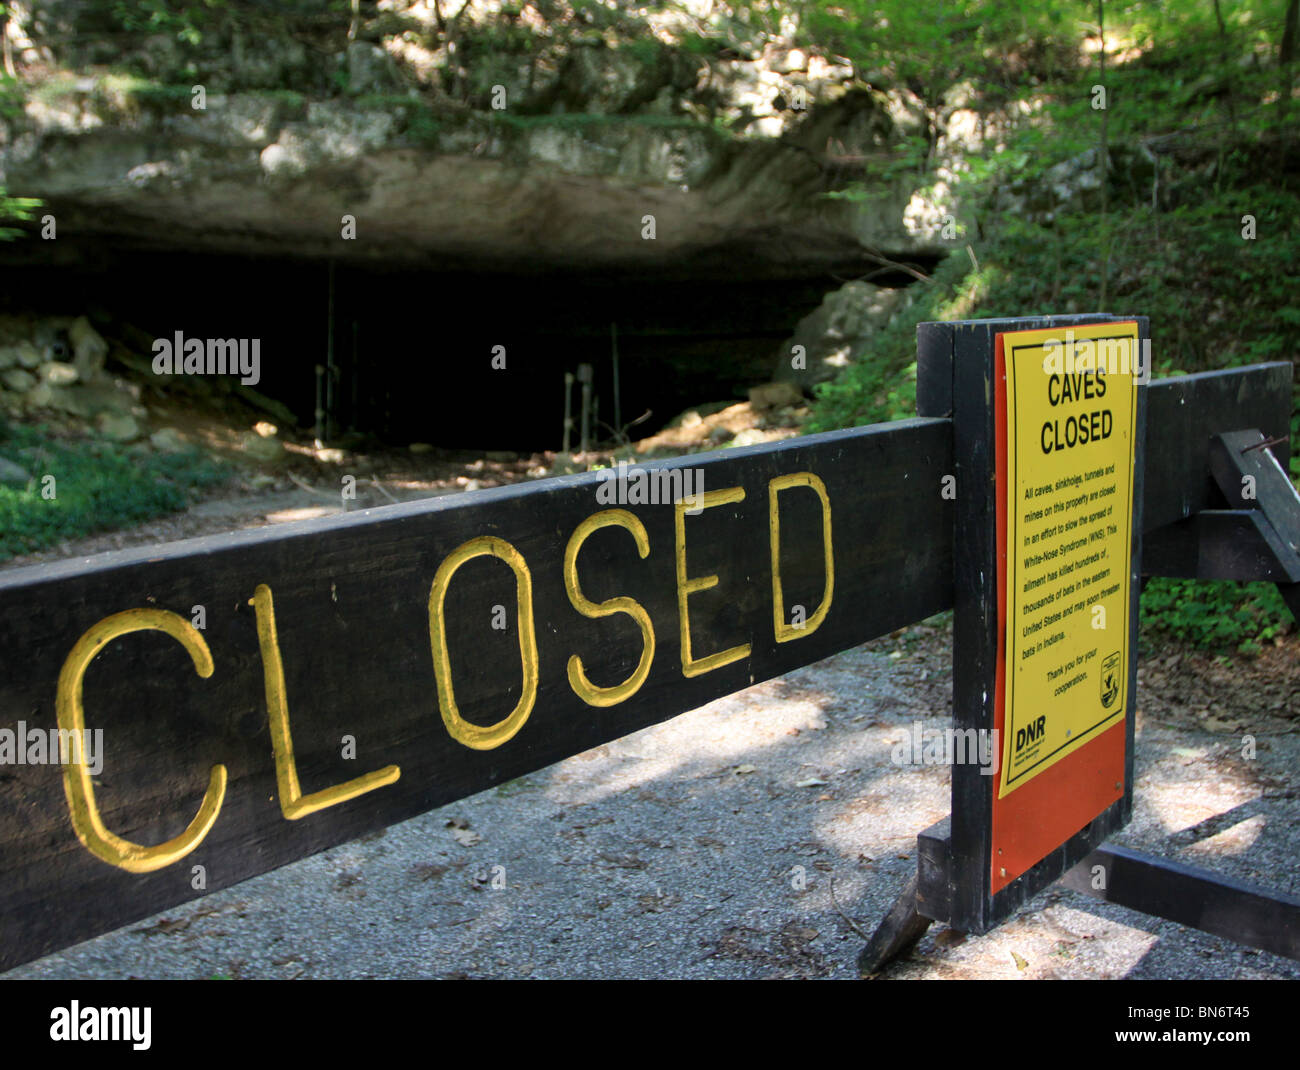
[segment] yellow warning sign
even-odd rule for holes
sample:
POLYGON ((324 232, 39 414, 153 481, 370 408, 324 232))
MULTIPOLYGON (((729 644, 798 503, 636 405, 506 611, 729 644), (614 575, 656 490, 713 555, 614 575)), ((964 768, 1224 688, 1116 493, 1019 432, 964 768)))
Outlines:
POLYGON ((1005 711, 999 798, 1007 795, 1122 720, 1127 702, 1134 447, 1138 375, 1141 369, 1137 323, 1108 323, 1001 334, 1006 378, 1006 428, 1005 711))

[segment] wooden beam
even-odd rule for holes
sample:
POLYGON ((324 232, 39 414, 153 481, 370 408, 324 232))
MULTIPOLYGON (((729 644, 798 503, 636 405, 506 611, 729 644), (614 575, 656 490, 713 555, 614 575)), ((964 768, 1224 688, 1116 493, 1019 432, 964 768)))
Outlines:
MULTIPOLYGON (((146 848, 183 836, 205 801, 221 796, 214 822, 192 850, 161 854, 98 844, 99 857, 75 834, 70 805, 63 766, 0 764, 0 970, 504 782, 930 615, 951 604, 951 517, 940 486, 952 465, 947 421, 913 420, 644 465, 649 476, 694 473, 708 496, 699 515, 680 515, 675 505, 617 502, 615 473, 598 472, 0 573, 0 725, 27 756, 36 734, 54 730, 61 674, 67 715, 74 646, 90 635, 83 685, 85 728, 103 733, 89 790, 107 833, 146 848), (634 599, 655 638, 647 676, 594 706, 574 691, 573 656, 592 685, 608 689, 635 677, 646 648, 642 627, 617 598, 634 599), (769 515, 775 479, 782 603, 775 612, 769 515), (833 584, 824 620, 826 546, 819 483, 829 504, 833 584), (574 568, 588 616, 577 608, 566 580, 566 549, 580 532, 574 568), (680 628, 683 601, 689 620, 690 658, 684 664, 680 628), (441 615, 429 608, 438 578, 446 581, 441 615), (285 773, 289 748, 296 759, 297 797, 285 773), (591 527, 620 508, 625 526, 591 527), (210 653, 212 672, 200 676, 200 643, 210 653), (604 602, 609 612, 596 620, 589 604, 604 602), (112 622, 140 629, 113 637, 112 622), (520 600, 525 567, 532 597, 520 600)), ((633 490, 638 469, 624 472, 624 492, 633 490)))

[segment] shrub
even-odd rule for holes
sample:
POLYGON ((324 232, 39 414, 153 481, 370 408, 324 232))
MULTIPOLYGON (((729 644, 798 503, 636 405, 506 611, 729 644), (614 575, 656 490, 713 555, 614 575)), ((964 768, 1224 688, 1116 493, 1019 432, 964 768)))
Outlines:
POLYGON ((0 427, 0 453, 34 474, 27 487, 0 486, 0 560, 38 550, 64 540, 97 531, 130 525, 186 507, 192 490, 218 484, 230 476, 227 469, 198 455, 179 454, 130 456, 115 444, 97 440, 71 441, 55 439, 41 428, 0 427), (47 499, 42 495, 44 475, 54 476, 54 497, 47 499))

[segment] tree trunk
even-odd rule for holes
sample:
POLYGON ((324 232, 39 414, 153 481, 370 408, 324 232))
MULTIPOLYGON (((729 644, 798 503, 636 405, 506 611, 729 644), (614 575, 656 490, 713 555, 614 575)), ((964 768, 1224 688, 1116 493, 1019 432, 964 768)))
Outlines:
POLYGON ((1300 18, 1300 0, 1289 0, 1285 14, 1284 27, 1279 50, 1279 64, 1280 82, 1279 109, 1281 119, 1285 121, 1288 113, 1292 88, 1291 66, 1295 55, 1300 18))
POLYGON ((8 33, 9 12, 6 4, 0 4, 0 41, 2 45, 4 72, 10 78, 17 78, 16 71, 13 60, 11 40, 8 33))
POLYGON ((1226 87, 1227 100, 1230 126, 1235 136, 1236 128, 1235 97, 1235 80, 1233 76, 1231 65, 1228 34, 1225 21, 1223 17, 1219 0, 1214 0, 1214 8, 1220 36, 1220 55, 1226 87))

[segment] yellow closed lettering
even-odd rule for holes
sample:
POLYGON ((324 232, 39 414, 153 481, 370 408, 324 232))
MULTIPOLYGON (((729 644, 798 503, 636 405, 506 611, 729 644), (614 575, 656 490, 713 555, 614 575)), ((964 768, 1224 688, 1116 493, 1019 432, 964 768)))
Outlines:
POLYGON ((675 552, 682 673, 687 677, 697 676, 748 656, 751 650, 750 644, 744 644, 697 659, 692 656, 688 607, 689 594, 711 589, 719 583, 718 575, 689 578, 687 574, 685 528, 687 509, 697 512, 711 507, 743 501, 745 494, 744 488, 734 487, 711 492, 675 502, 675 552))
POLYGON ((786 642, 812 634, 824 621, 831 605, 834 586, 834 568, 830 504, 824 482, 811 472, 798 472, 774 478, 769 483, 769 513, 773 600, 774 633, 777 642, 786 642), (780 570, 780 536, 778 494, 783 490, 794 487, 809 487, 818 495, 822 509, 822 525, 825 579, 822 600, 817 609, 800 627, 785 623, 785 609, 780 570))
POLYGON ((471 749, 484 750, 496 748, 512 739, 528 720, 537 695, 539 668, 534 624, 531 576, 524 558, 510 542, 493 536, 480 536, 461 545, 444 559, 433 580, 428 609, 432 651, 441 715, 451 737, 471 749), (461 564, 480 556, 493 556, 509 565, 515 575, 520 657, 523 669, 522 695, 515 708, 507 717, 490 726, 480 726, 467 721, 461 716, 455 702, 445 621, 445 599, 451 579, 461 564))
POLYGON ((390 765, 346 782, 305 795, 301 793, 290 727, 287 693, 277 631, 272 590, 267 584, 259 584, 250 603, 255 607, 270 731, 282 814, 287 820, 296 820, 394 782, 400 778, 400 767, 390 765))
MULTIPOLYGON (((140 845, 116 835, 105 828, 95 801, 94 786, 79 747, 73 761, 63 767, 63 781, 73 828, 80 842, 95 856, 112 865, 135 874, 154 872, 184 857, 201 843, 215 822, 224 798, 227 780, 225 765, 213 765, 200 809, 183 833, 171 840, 152 846, 140 845)), ((201 634, 179 614, 157 609, 132 609, 106 617, 84 633, 71 650, 61 670, 57 686, 56 709, 59 728, 82 738, 85 728, 83 700, 84 675, 92 660, 112 639, 138 631, 157 630, 172 636, 189 652, 199 677, 209 678, 215 670, 211 654, 201 634)))
POLYGON ((579 524, 567 544, 564 565, 564 582, 570 601, 579 612, 591 618, 607 617, 619 613, 626 613, 636 621, 642 633, 643 651, 637 667, 628 679, 619 684, 607 687, 597 687, 587 677, 580 657, 575 654, 568 660, 568 679, 573 690, 586 704, 597 707, 609 707, 626 700, 640 688, 649 674, 655 650, 655 638, 650 615, 641 604, 626 596, 614 597, 600 603, 593 603, 582 594, 577 575, 577 557, 582 544, 595 531, 603 527, 618 526, 632 533, 641 559, 649 555, 649 540, 644 526, 630 511, 613 509, 592 515, 579 524))

